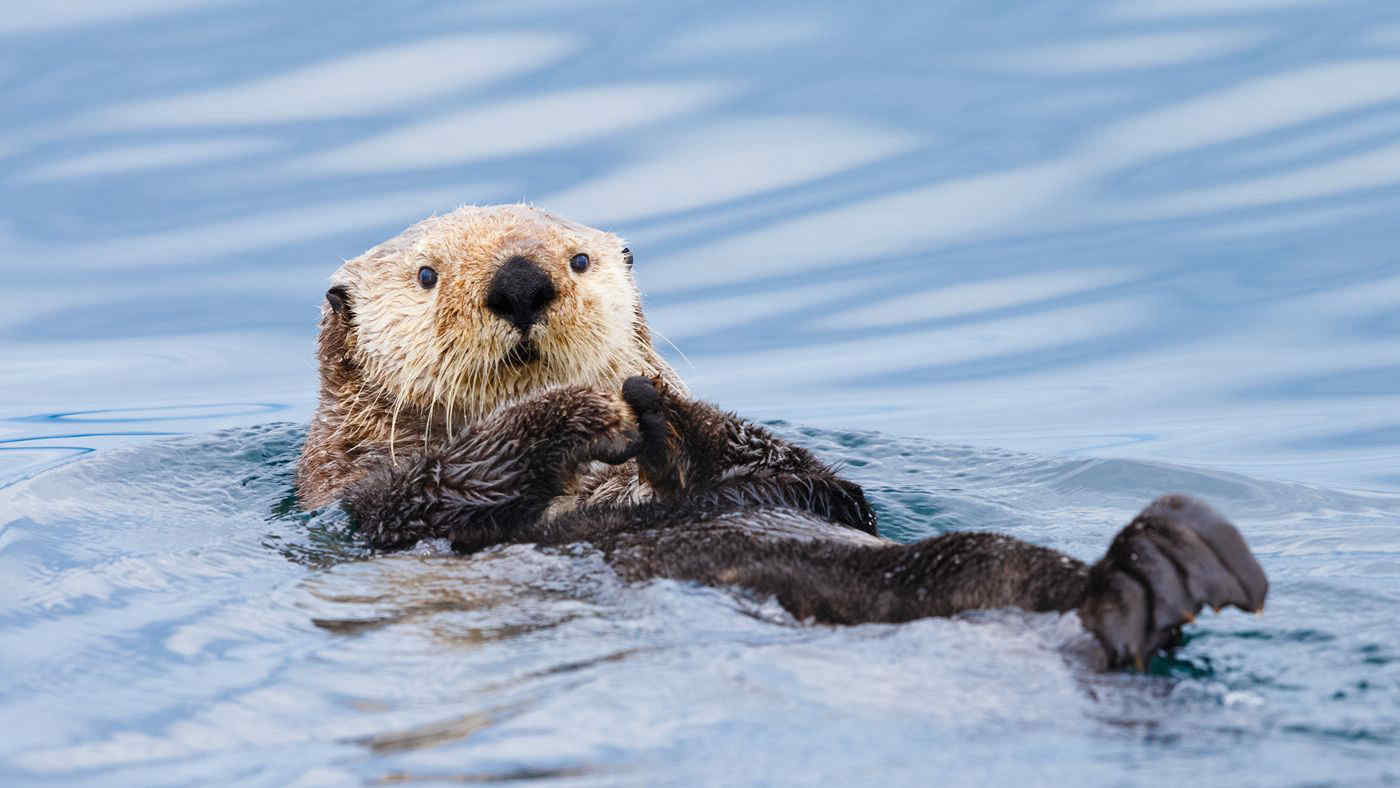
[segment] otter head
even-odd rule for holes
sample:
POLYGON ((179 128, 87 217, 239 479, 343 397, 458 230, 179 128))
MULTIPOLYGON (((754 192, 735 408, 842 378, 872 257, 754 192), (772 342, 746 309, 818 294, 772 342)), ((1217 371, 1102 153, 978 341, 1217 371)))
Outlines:
MULTIPOLYGON (((558 218, 528 205, 466 207, 424 221, 345 264, 333 274, 323 311, 322 338, 323 377, 344 379, 343 392, 325 391, 322 399, 355 398, 361 406, 340 403, 342 411, 368 409, 382 415, 387 406, 396 425, 404 412, 427 433, 479 419, 501 404, 544 387, 565 384, 617 386, 630 374, 660 374, 674 380, 674 373, 653 350, 632 273, 632 255, 618 236, 558 218)), ((392 442, 399 426, 380 424, 378 430, 392 442)), ((349 421, 377 421, 372 415, 345 413, 349 421)))

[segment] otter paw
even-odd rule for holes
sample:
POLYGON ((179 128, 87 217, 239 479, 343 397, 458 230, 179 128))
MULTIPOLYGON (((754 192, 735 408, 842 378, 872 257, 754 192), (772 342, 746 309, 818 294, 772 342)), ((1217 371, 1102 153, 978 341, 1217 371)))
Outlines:
POLYGON ((591 442, 585 454, 587 459, 601 461, 614 465, 623 463, 637 456, 643 447, 642 434, 639 428, 638 419, 632 407, 620 396, 612 393, 608 406, 610 411, 607 428, 591 442))
POLYGON ((632 376, 625 381, 622 390, 622 397, 633 410, 640 434, 641 444, 636 456, 643 476, 655 487, 661 490, 668 490, 679 486, 675 471, 670 461, 669 432, 665 409, 664 391, 659 381, 640 376, 632 376))
POLYGON ((1078 612, 1085 627, 1095 634, 1106 652, 1110 667, 1132 665, 1141 670, 1156 651, 1176 645, 1182 626, 1192 621, 1206 603, 1218 611, 1229 604, 1250 611, 1262 610, 1269 585, 1266 576, 1236 528, 1208 506, 1185 495, 1167 495, 1153 502, 1114 538, 1106 555, 1090 569, 1088 588, 1078 612))
POLYGON ((665 419, 661 395, 649 379, 635 375, 625 381, 620 394, 609 394, 609 428, 590 445, 587 457, 612 464, 620 464, 643 454, 659 441, 664 443, 665 419))
POLYGON ((640 376, 632 376, 625 381, 622 388, 622 397, 631 410, 642 434, 655 436, 661 434, 664 438, 665 422, 662 395, 651 379, 640 376))

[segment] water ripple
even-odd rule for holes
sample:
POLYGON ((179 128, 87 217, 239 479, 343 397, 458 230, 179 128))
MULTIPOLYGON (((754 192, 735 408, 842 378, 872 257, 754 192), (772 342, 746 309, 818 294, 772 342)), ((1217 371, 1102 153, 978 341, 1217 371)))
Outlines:
POLYGON ((272 785, 559 777, 580 783, 870 782, 1121 783, 1152 775, 1219 784, 1239 780, 1242 757, 1259 783, 1394 781, 1400 506, 1395 491, 1400 262, 1395 259, 1400 86, 1396 9, 1357 0, 1063 0, 1018 4, 815 4, 560 2, 369 4, 78 0, 10 8, 2 20, 0 323, 0 711, 12 724, 0 746, 0 781, 152 785, 237 782, 272 785), (1003 614, 840 630, 798 626, 770 603, 677 583, 622 586, 592 556, 510 549, 465 562, 436 550, 370 559, 338 511, 299 513, 291 489, 295 456, 304 424, 315 406, 313 336, 328 271, 417 218, 464 203, 526 199, 627 235, 655 330, 675 340, 696 391, 811 445, 866 486, 889 534, 905 540, 958 528, 999 528, 1091 559, 1141 503, 1168 489, 1205 495, 1241 524, 1275 581, 1266 615, 1204 617, 1178 653, 1145 676, 1083 676, 1060 652, 1074 619, 1003 614))
MULTIPOLYGON (((1220 474, 1124 461, 1062 459, 772 423, 866 484, 888 534, 907 540, 955 528, 996 528, 1092 558, 1135 507, 1166 485, 1207 496, 1233 515, 1254 541, 1276 585, 1267 617, 1214 616, 1200 622, 1176 657, 1153 666, 1154 677, 1085 677, 1059 652, 1083 634, 1071 616, 993 612, 895 627, 801 627, 768 601, 667 581, 631 586, 621 583, 592 551, 505 547, 464 561, 436 546, 366 561, 339 512, 299 513, 287 501, 303 428, 276 424, 170 439, 98 454, 6 489, 0 566, 23 583, 8 587, 0 641, 11 689, 0 699, 6 717, 68 710, 7 739, 2 755, 21 775, 54 777, 96 770, 120 782, 144 782, 172 766, 217 775, 236 754, 259 751, 283 778, 316 766, 371 777, 398 774, 509 774, 580 770, 596 775, 727 774, 721 764, 681 754, 698 738, 739 756, 756 742, 789 765, 814 756, 817 740, 874 748, 853 763, 891 762, 907 746, 952 741, 977 749, 982 731, 1014 729, 1067 758, 1099 759, 1117 746, 1107 730, 1140 730, 1167 759, 1223 755, 1227 745, 1187 744, 1201 727, 1227 726, 1262 748, 1320 747, 1340 736, 1367 753, 1390 743, 1378 700, 1391 697, 1400 644, 1386 624, 1393 595, 1366 593, 1367 572, 1320 573, 1296 551, 1298 540, 1368 531, 1373 549, 1388 537, 1400 544, 1400 503, 1220 474), (1327 707, 1300 706, 1293 698, 1325 697, 1327 707), (795 714, 808 721, 796 729, 776 723, 795 714)), ((1356 568, 1368 555, 1332 548, 1328 559, 1356 568)))

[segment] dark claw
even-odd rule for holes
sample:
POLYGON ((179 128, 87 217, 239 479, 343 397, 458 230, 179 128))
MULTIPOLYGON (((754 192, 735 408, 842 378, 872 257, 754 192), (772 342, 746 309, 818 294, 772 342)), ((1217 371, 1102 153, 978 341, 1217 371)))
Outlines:
POLYGON ((1191 622, 1206 603, 1218 609, 1230 604, 1252 612, 1261 609, 1267 594, 1268 580, 1237 530, 1210 507, 1186 496, 1170 495, 1156 500, 1116 536, 1105 557, 1091 568, 1085 598, 1079 610, 1084 625, 1098 637, 1113 666, 1136 665, 1140 670, 1156 651, 1175 645, 1183 625, 1191 622))
POLYGON ((650 379, 634 375, 624 382, 622 393, 624 401, 632 408, 635 415, 647 449, 659 448, 664 452, 666 432, 666 423, 661 394, 650 379))
POLYGON ((623 398, 639 417, 644 413, 659 413, 661 406, 661 397, 652 381, 642 376, 633 376, 624 381, 622 389, 623 398))
POLYGON ((671 489, 679 485, 672 472, 667 441, 668 431, 662 396, 654 382, 646 377, 632 376, 623 383, 622 397, 633 410, 641 433, 641 446, 636 455, 642 472, 652 484, 663 489, 671 489))

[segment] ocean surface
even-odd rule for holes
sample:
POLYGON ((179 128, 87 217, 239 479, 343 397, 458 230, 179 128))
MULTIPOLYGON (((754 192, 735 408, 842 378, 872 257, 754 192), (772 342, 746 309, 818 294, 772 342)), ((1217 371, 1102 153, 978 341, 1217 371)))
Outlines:
POLYGON ((391 3, 18 0, 0 13, 0 719, 0 785, 439 784, 516 781, 574 785, 771 784, 1400 785, 1400 4, 1341 0, 953 0, 923 3, 585 2, 391 3), (316 398, 313 333, 328 274, 345 260, 433 211, 522 199, 626 236, 664 352, 699 395, 771 425, 865 485, 888 536, 905 541, 954 529, 996 529, 1092 560, 1139 508, 1164 491, 1198 494, 1239 524, 1273 581, 1266 611, 1202 616, 1182 648, 1141 674, 1091 674, 1061 650, 1079 631, 1076 617, 1000 611, 895 626, 815 627, 795 622, 770 600, 668 581, 624 585, 588 550, 501 549, 463 560, 432 544, 395 556, 367 556, 339 511, 299 512, 291 472, 316 398))

